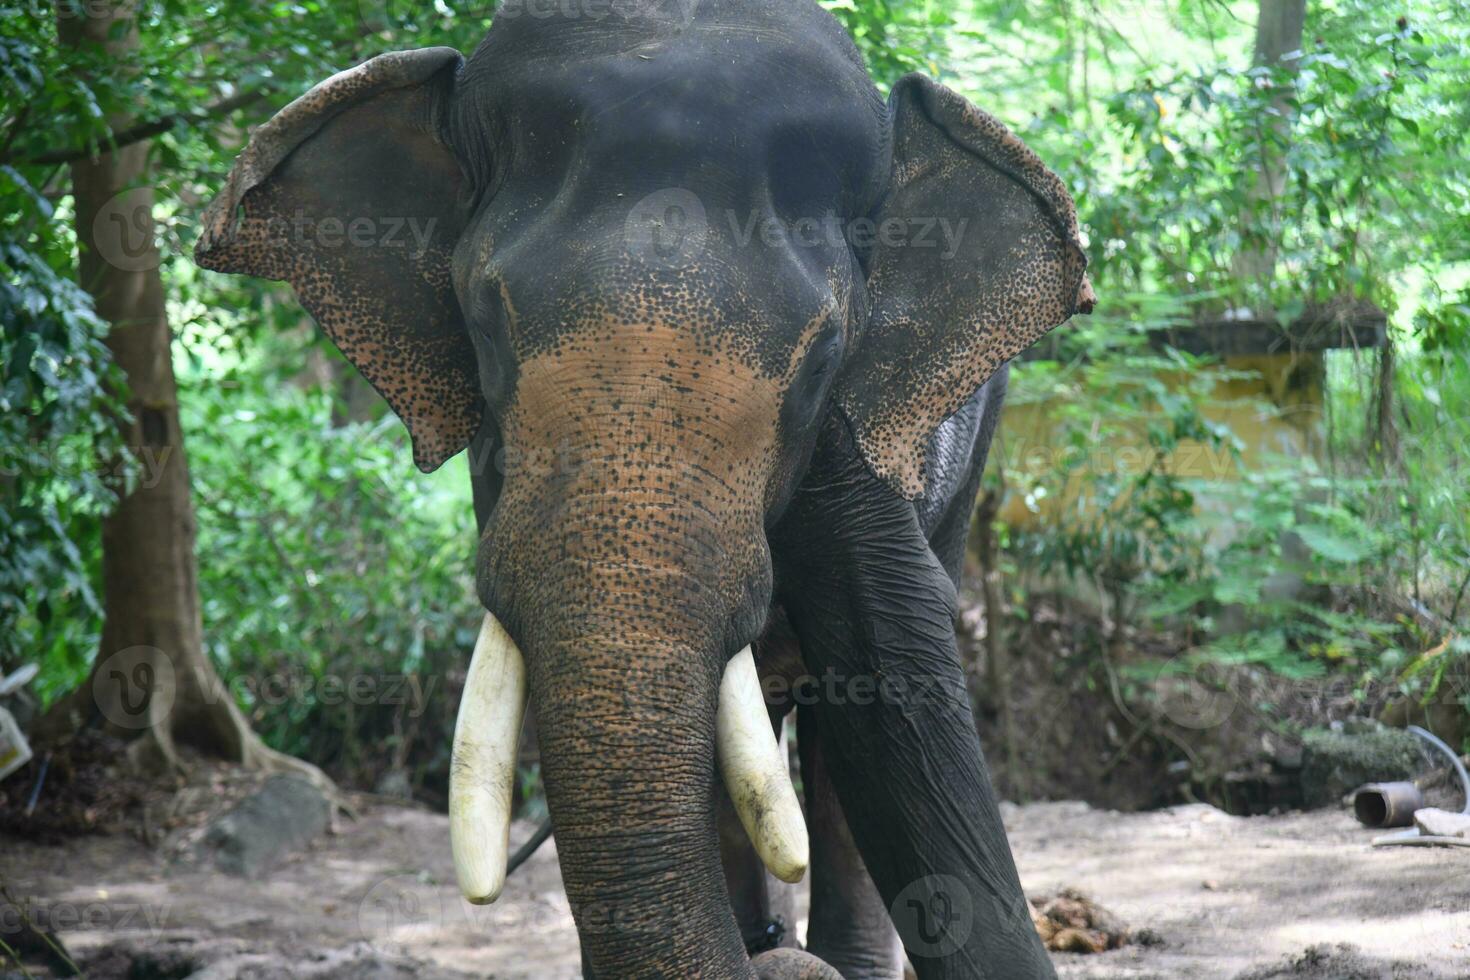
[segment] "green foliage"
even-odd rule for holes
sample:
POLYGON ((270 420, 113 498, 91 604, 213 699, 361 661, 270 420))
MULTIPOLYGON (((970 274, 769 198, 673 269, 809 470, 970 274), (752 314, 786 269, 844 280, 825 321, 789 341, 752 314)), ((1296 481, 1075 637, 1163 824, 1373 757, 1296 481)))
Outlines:
POLYGON ((1125 171, 1112 193, 1095 197, 1089 224, 1104 235, 1110 274, 1128 285, 1164 287, 1183 294, 1208 288, 1228 302, 1294 313, 1308 302, 1353 296, 1396 307, 1394 273, 1412 264, 1467 258, 1465 240, 1450 229, 1470 221, 1470 189, 1464 99, 1454 99, 1455 83, 1470 84, 1464 52, 1470 36, 1462 22, 1409 22, 1386 30, 1348 24, 1373 24, 1366 11, 1355 8, 1316 26, 1325 31, 1291 67, 1219 68, 1145 79, 1106 100, 1110 117, 1126 141, 1125 171), (1264 253, 1276 258, 1266 275, 1242 274, 1241 256, 1264 253), (1131 231, 1161 213, 1167 220, 1147 223, 1153 240, 1149 249, 1126 248, 1131 231), (1276 173, 1275 193, 1262 192, 1262 169, 1276 173))
POLYGON ((1087 576, 1099 582, 1121 608, 1131 584, 1149 576, 1170 575, 1197 562, 1202 544, 1191 529, 1197 501, 1191 481, 1171 469, 1172 455, 1187 441, 1197 446, 1214 466, 1233 468, 1238 447, 1227 429, 1204 419, 1199 406, 1211 396, 1217 377, 1199 368, 1197 359, 1173 351, 1163 355, 1133 351, 1116 353, 1102 372, 1076 362, 1060 366, 1043 362, 1027 372, 1013 402, 1036 401, 1058 405, 1056 416, 1061 425, 1044 468, 1019 476, 1020 489, 1032 509, 1037 512, 1054 487, 1064 495, 1048 513, 1058 513, 1060 520, 1044 520, 1042 534, 1019 534, 1013 545, 1043 573, 1060 570, 1071 576, 1087 576), (1185 385, 1176 389, 1165 381, 1167 375, 1183 375, 1185 385))
POLYGON ((916 71, 938 76, 948 63, 948 43, 957 27, 949 5, 928 0, 820 0, 821 4, 846 28, 861 52, 873 77, 884 91, 905 74, 916 71))
POLYGON ((476 536, 467 480, 460 465, 430 478, 408 467, 407 435, 395 417, 342 424, 334 419, 335 391, 301 384, 302 346, 278 341, 232 367, 196 374, 185 383, 183 424, 193 434, 191 472, 200 528, 198 549, 206 649, 262 737, 273 746, 346 775, 372 775, 403 764, 411 752, 446 754, 451 734, 444 685, 472 646, 479 619, 471 574, 476 536))
POLYGON ((93 584, 99 541, 95 519, 115 501, 114 492, 129 476, 118 434, 114 403, 108 393, 121 385, 102 340, 105 328, 92 312, 90 300, 75 284, 57 274, 42 251, 0 238, 0 385, 0 673, 38 656, 52 668, 40 682, 43 695, 70 688, 84 674, 100 608, 93 584))
MULTIPOLYGON (((188 256, 200 201, 209 200, 240 147, 240 134, 329 74, 391 48, 443 43, 472 49, 485 30, 484 8, 470 5, 380 3, 298 4, 148 0, 137 5, 141 46, 120 59, 60 45, 56 23, 80 15, 85 6, 0 1, 0 259, 6 274, 0 284, 0 626, 0 670, 38 657, 45 668, 36 686, 47 700, 83 679, 100 631, 98 521, 131 475, 116 426, 125 390, 102 339, 106 330, 77 284, 68 166, 37 159, 106 148, 111 121, 122 112, 138 120, 174 119, 175 125, 151 143, 157 223, 172 323, 180 337, 179 360, 209 373, 223 363, 214 349, 226 334, 244 343, 299 322, 301 315, 282 286, 199 274, 188 256), (215 110, 230 100, 240 101, 240 110, 215 110)), ((213 439, 188 433, 188 449, 210 463, 213 439)), ((213 516, 201 512, 201 542, 212 542, 213 516)), ((302 410, 287 419, 301 427, 320 419, 302 410)), ((297 427, 294 439, 308 443, 317 430, 297 427)))
MULTIPOLYGON (((51 235, 37 229, 65 226, 68 211, 51 200, 44 180, 0 161, 0 403, 0 672, 39 655, 52 668, 41 681, 43 693, 69 688, 84 670, 95 638, 99 604, 92 585, 99 541, 95 519, 113 500, 106 473, 127 474, 116 462, 121 449, 107 388, 118 384, 104 340, 105 326, 94 315, 90 299, 71 279, 72 243, 68 233, 51 235)), ((10 123, 2 132, 16 134, 16 119, 45 113, 49 60, 35 40, 33 5, 0 4, 6 31, 0 38, 0 120, 10 123)))
MULTIPOLYGON (((1386 9, 1358 0, 1309 5, 1304 50, 1284 67, 1249 67, 1253 10, 1215 4, 1149 5, 1149 30, 1114 4, 1041 4, 996 0, 975 3, 956 21, 970 31, 954 45, 960 87, 1012 124, 1063 176, 1076 193, 1101 306, 1090 322, 1069 326, 1057 343, 1061 365, 1025 364, 1016 371, 1013 400, 1046 403, 1055 422, 1043 468, 1007 451, 1003 471, 1008 488, 1044 516, 1027 527, 1003 529, 1014 593, 1064 582, 1100 598, 1116 638, 1127 625, 1175 638, 1172 672, 1250 664, 1288 677, 1350 677, 1361 697, 1388 688, 1444 697, 1443 684, 1470 688, 1457 640, 1424 668, 1419 653, 1466 631, 1470 561, 1466 407, 1470 402, 1470 136, 1470 24, 1453 3, 1429 0, 1386 9), (1286 324, 1308 308, 1348 311, 1367 301, 1392 313, 1388 413, 1379 413, 1380 356, 1338 351, 1326 356, 1327 421, 1316 456, 1234 462, 1206 480, 1175 478, 1157 454, 1187 440, 1208 454, 1240 445, 1233 433, 1207 420, 1221 417, 1223 370, 1140 350, 1138 335, 1238 308, 1286 324)), ((1251 410, 1259 420, 1284 410, 1264 402, 1251 410)))

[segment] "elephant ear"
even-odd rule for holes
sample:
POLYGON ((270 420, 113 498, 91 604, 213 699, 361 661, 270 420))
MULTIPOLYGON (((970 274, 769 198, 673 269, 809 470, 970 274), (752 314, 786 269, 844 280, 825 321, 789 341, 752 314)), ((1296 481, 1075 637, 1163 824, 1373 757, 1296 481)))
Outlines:
POLYGON ((947 88, 916 74, 895 84, 889 100, 893 154, 889 189, 875 217, 879 235, 868 260, 869 317, 858 348, 839 381, 836 397, 873 472, 909 500, 924 494, 927 456, 934 432, 1000 367, 1075 312, 1090 312, 1094 298, 1085 274, 1087 260, 1079 241, 1074 203, 1058 177, 1004 125, 947 88))
POLYGON ((235 164, 224 190, 207 209, 194 258, 204 268, 290 282, 303 306, 408 426, 418 467, 430 472, 464 447, 477 430, 483 408, 474 353, 451 281, 451 255, 463 227, 458 197, 463 178, 455 155, 438 135, 462 58, 451 48, 384 54, 320 83, 257 129, 235 164))

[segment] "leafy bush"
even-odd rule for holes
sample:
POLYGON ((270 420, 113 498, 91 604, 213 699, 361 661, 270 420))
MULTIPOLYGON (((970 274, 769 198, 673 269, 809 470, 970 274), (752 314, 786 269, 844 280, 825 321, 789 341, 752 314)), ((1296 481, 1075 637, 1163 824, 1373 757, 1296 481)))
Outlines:
POLYGON ((0 226, 0 263, 6 274, 0 281, 0 673, 36 659, 48 666, 37 687, 45 699, 70 689, 83 678, 100 628, 101 608, 93 587, 100 547, 97 518, 112 506, 131 473, 115 421, 118 408, 112 394, 123 389, 103 340, 106 328, 93 313, 89 298, 48 264, 46 254, 6 237, 24 234, 19 217, 0 226))
POLYGON ((195 376, 186 386, 183 424, 192 434, 192 475, 198 511, 200 584, 207 650, 259 733, 273 747, 316 762, 336 774, 373 783, 373 774, 404 766, 414 752, 447 756, 454 711, 447 683, 462 672, 480 620, 472 579, 475 531, 466 473, 457 465, 426 478, 412 467, 405 430, 394 416, 341 423, 335 392, 286 373, 297 361, 276 342, 273 349, 232 369, 195 376))
MULTIPOLYGON (((1286 66, 1252 68, 1215 45, 1245 33, 1208 4, 1159 11, 1167 44, 1143 51, 1102 5, 1077 22, 1052 11, 1028 20, 1012 2, 975 5, 1000 38, 978 48, 961 77, 978 101, 1007 115, 1076 192, 1102 306, 1090 322, 1070 325, 1056 342, 1058 364, 1024 364, 1015 373, 1012 402, 1042 401, 1056 421, 1044 467, 1020 465, 1011 453, 1001 471, 1008 489, 1042 515, 1028 527, 1002 529, 1014 597, 1062 583, 1098 598, 1111 623, 1097 655, 1112 656, 1125 626, 1171 637, 1177 656, 1151 668, 1185 672, 1246 664, 1287 678, 1349 678, 1364 710, 1396 692, 1462 700, 1470 560, 1470 414, 1470 243, 1470 154, 1467 150, 1470 27, 1451 4, 1427 0, 1389 12, 1360 0, 1311 6, 1303 51, 1286 66), (1236 435, 1219 424, 1221 367, 1140 346, 1142 333, 1235 309, 1286 325, 1308 308, 1358 309, 1369 302, 1390 314, 1386 349, 1370 354, 1334 351, 1323 357, 1327 415, 1317 457, 1242 460, 1236 435), (1184 442, 1234 459, 1229 473, 1204 482, 1174 474, 1165 459, 1184 442), (1017 49, 1043 53, 1033 73, 1016 70, 1017 49), (1114 466, 1122 446, 1133 456, 1129 466, 1114 466)), ((1252 410, 1264 418, 1282 410, 1264 402, 1252 410)))

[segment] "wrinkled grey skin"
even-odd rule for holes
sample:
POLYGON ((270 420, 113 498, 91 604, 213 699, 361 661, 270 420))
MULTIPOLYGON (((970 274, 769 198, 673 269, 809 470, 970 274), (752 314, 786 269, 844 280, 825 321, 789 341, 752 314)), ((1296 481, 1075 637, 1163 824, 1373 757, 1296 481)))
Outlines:
POLYGON ((885 104, 839 25, 808 0, 639 3, 603 18, 503 14, 467 63, 447 48, 385 55, 322 84, 257 131, 207 215, 196 256, 206 268, 290 280, 303 304, 408 425, 418 465, 430 470, 473 442, 476 476, 478 594, 524 651, 562 871, 589 975, 601 978, 800 976, 895 976, 894 928, 920 977, 1051 977, 1052 970, 1031 926, 972 723, 953 630, 955 587, 972 502, 1005 382, 995 372, 1039 336, 1092 302, 1071 199, 1059 181, 1003 125, 919 75, 900 81, 885 104), (767 926, 781 902, 721 813, 714 747, 716 693, 727 659, 754 643, 774 720, 796 709, 813 843, 811 949, 829 964, 784 949, 750 958, 748 948, 792 939, 767 926), (743 229, 808 221, 897 229, 889 235, 750 235, 743 229), (343 246, 338 228, 423 230, 420 246, 373 234, 343 246), (801 677, 838 679, 839 689, 799 697, 801 677))

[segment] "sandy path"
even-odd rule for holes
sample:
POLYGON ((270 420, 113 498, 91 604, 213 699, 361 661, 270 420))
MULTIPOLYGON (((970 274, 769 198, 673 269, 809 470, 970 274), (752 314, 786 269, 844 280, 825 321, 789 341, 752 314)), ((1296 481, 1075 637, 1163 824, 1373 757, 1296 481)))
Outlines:
POLYGON ((1158 949, 1133 947, 1096 957, 1059 957, 1060 974, 1066 978, 1231 978, 1251 968, 1275 965, 1315 944, 1352 944, 1360 955, 1338 957, 1335 966, 1319 974, 1306 969, 1281 975, 1321 975, 1324 979, 1470 978, 1470 849, 1371 848, 1368 833, 1345 813, 1325 812, 1239 819, 1202 805, 1139 815, 1098 812, 1078 803, 1052 803, 1009 809, 1006 818, 1027 891, 1079 887, 1135 928, 1150 928, 1165 940, 1158 949))
MULTIPOLYGON (((1093 956, 1058 955, 1063 978, 1227 978, 1281 964, 1316 944, 1350 943, 1357 949, 1269 976, 1308 976, 1334 980, 1470 978, 1470 849, 1373 849, 1350 818, 1336 813, 1240 819, 1200 806, 1147 814, 1109 814, 1074 802, 1006 808, 1007 823, 1029 893, 1079 887, 1136 929, 1151 929, 1164 943, 1093 956)), ((164 949, 202 938, 237 940, 245 949, 328 949, 352 946, 384 954, 405 954, 440 968, 508 980, 571 980, 579 975, 577 944, 551 844, 516 874, 498 905, 479 910, 459 901, 452 878, 445 817, 411 809, 377 807, 263 881, 245 882, 184 865, 168 866, 128 837, 89 838, 50 848, 0 837, 0 867, 13 893, 51 907, 67 944, 79 954, 122 938, 164 949)), ((516 842, 529 835, 529 826, 516 827, 516 842)))

